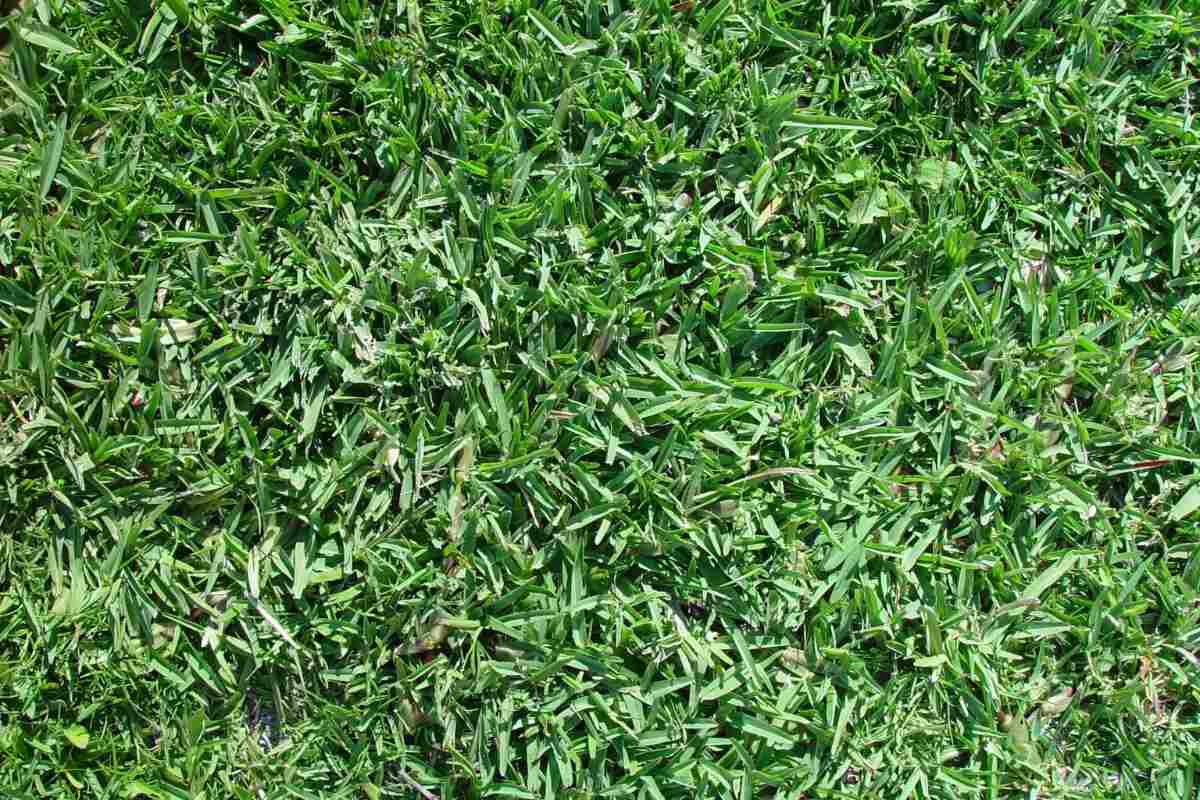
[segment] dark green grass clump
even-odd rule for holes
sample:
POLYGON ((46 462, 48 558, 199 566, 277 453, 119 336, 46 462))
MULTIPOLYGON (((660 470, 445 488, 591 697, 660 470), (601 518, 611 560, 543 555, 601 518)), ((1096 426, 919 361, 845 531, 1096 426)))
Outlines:
POLYGON ((750 0, 437 1, 191 0, 122 3, 34 0, 4 23, 11 37, 0 67, 0 786, 7 797, 811 798, 1194 797, 1200 755, 1200 394, 1197 390, 1200 223, 1200 13, 1186 0, 964 0, 952 3, 750 0))

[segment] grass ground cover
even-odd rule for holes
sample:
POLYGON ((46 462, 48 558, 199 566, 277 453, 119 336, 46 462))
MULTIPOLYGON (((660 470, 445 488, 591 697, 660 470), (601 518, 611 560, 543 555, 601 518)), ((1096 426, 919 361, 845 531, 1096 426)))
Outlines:
POLYGON ((9 18, 0 78, 0 784, 6 796, 133 798, 804 798, 1195 797, 1200 756, 1200 408, 1195 359, 1199 339, 1200 9, 1185 0, 893 0, 483 0, 166 0, 162 3, 31 0, 9 18))

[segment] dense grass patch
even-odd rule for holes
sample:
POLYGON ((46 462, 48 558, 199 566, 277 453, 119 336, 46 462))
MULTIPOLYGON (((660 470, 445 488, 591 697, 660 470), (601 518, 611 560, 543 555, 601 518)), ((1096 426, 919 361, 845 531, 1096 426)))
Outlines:
POLYGON ((789 798, 1193 797, 1200 760, 1200 406, 1195 359, 1199 338, 1200 12, 1187 0, 965 0, 953 3, 749 0, 409 1, 213 0, 113 3, 33 0, 9 21, 0 77, 0 786, 8 796, 102 797, 789 798))

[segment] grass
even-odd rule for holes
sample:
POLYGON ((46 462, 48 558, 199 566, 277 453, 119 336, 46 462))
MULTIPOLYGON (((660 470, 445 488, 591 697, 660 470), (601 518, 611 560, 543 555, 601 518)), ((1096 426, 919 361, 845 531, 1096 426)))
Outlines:
POLYGON ((281 798, 1194 798, 1200 770, 1200 307, 1199 9, 1189 0, 850 1, 766 0, 387 0, 169 0, 156 4, 33 0, 10 18, 0 77, 0 787, 8 797, 281 798))

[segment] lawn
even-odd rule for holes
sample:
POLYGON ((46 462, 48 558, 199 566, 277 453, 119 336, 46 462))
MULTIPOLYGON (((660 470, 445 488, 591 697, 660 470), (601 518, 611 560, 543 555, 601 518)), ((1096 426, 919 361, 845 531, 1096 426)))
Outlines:
POLYGON ((1195 798, 1200 772, 1200 7, 1194 0, 382 0, 30 0, 3 21, 0 105, 0 791, 5 797, 454 799, 1195 798))

